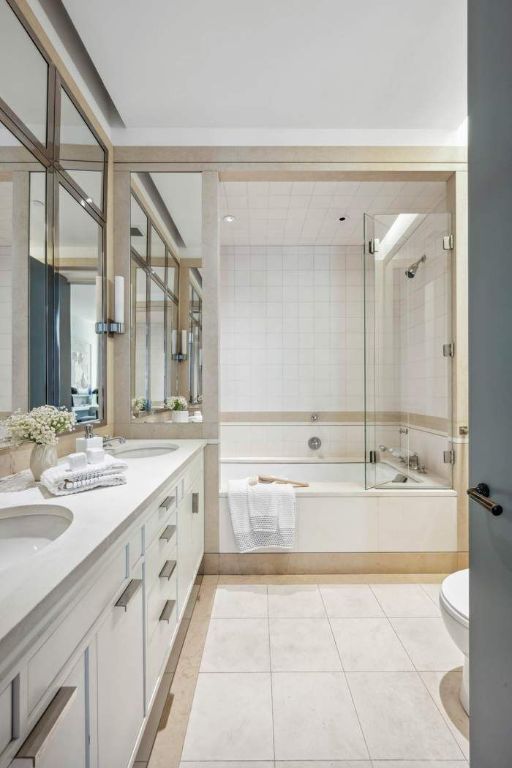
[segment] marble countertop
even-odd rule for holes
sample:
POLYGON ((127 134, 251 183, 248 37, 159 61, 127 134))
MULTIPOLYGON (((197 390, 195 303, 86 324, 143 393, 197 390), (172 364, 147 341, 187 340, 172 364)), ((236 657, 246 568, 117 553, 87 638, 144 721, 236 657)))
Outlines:
POLYGON ((4 662, 35 627, 102 555, 136 519, 145 505, 155 497, 165 483, 204 448, 206 440, 129 440, 123 447, 172 444, 179 447, 170 453, 146 458, 124 459, 128 466, 126 473, 127 483, 66 496, 53 496, 33 480, 29 470, 0 481, 0 508, 33 504, 61 506, 71 511, 73 519, 66 531, 40 551, 5 569, 0 569, 0 660, 4 662))

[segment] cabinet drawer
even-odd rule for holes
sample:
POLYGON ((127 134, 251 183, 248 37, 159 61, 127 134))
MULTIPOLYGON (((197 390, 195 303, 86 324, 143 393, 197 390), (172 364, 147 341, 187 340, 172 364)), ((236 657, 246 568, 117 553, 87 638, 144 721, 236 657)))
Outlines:
MULTIPOLYGON (((177 566, 175 566, 170 579, 160 577, 148 594, 147 607, 147 636, 150 641, 156 629, 159 625, 167 625, 171 623, 167 618, 164 612, 167 601, 177 601, 177 566)), ((167 606, 167 614, 169 610, 169 606, 167 606)))
POLYGON ((13 719, 14 715, 13 710, 13 683, 11 683, 0 692, 0 755, 10 742, 11 742, 13 734, 13 719))
POLYGON ((61 687, 56 690, 52 698, 33 727, 11 764, 12 768, 26 768, 31 765, 40 768, 85 768, 89 763, 89 743, 88 720, 84 656, 81 655, 61 687))
POLYGON ((173 517, 175 518, 176 504, 176 493, 174 487, 168 488, 167 491, 162 493, 153 510, 147 519, 145 525, 145 549, 148 550, 156 536, 158 536, 168 522, 172 521, 173 517))
POLYGON ((94 584, 65 618, 53 633, 29 660, 27 670, 28 711, 31 712, 90 628, 105 608, 110 603, 126 577, 126 548, 122 547, 94 584))
MULTIPOLYGON (((154 630, 148 640, 147 663, 147 678, 148 682, 147 691, 147 702, 151 699, 161 671, 169 653, 177 622, 177 605, 175 601, 167 621, 159 620, 154 628, 154 630)), ((171 610, 171 606, 166 606, 171 610)))
POLYGON ((170 525, 163 529, 167 535, 171 535, 171 539, 162 538, 158 537, 152 544, 146 555, 146 566, 145 570, 146 588, 149 592, 158 581, 160 572, 166 561, 171 560, 177 560, 176 527, 170 525), (174 531, 165 529, 174 527, 174 531))

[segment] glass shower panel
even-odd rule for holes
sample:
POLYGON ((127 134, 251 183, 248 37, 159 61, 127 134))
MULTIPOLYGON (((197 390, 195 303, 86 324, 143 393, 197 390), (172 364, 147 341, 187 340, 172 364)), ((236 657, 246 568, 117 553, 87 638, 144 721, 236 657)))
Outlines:
POLYGON ((452 360, 451 293, 452 253, 446 240, 451 224, 449 214, 408 214, 367 216, 365 226, 366 395, 367 462, 375 460, 375 465, 367 464, 367 487, 418 488, 452 487, 452 464, 447 463, 452 445, 452 360))
POLYGON ((375 253, 378 243, 376 236, 376 222, 372 216, 365 214, 364 219, 364 247, 363 258, 364 280, 364 366, 365 370, 364 385, 365 432, 364 436, 365 450, 365 488, 372 488, 377 484, 376 463, 377 448, 376 429, 375 359, 376 346, 375 339, 375 253))

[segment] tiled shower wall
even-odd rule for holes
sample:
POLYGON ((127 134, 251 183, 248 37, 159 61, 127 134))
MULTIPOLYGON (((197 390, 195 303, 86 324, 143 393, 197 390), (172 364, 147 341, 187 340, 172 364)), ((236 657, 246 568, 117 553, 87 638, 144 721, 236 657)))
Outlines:
POLYGON ((362 411, 364 406, 363 387, 364 366, 363 337, 363 276, 361 246, 283 247, 249 247, 226 246, 221 249, 221 411, 225 413, 284 412, 302 412, 362 411))

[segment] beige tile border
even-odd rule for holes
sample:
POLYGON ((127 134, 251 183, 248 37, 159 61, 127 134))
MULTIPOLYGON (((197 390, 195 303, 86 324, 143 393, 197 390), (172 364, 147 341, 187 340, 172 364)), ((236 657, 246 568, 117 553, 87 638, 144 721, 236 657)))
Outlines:
MULTIPOLYGON (((315 421, 311 420, 312 413, 308 411, 275 411, 241 412, 221 412, 220 417, 221 424, 251 423, 311 423, 312 425, 324 422, 347 424, 362 426, 365 421, 365 413, 361 411, 353 411, 315 412, 319 419, 315 421)), ((449 430, 449 419, 416 413, 388 412, 383 411, 372 414, 371 422, 400 424, 405 423, 412 427, 418 427, 448 434, 449 430)))
POLYGON ((244 576, 242 575, 283 575, 296 577, 313 574, 358 575, 367 573, 385 574, 449 573, 458 569, 458 552, 408 552, 386 553, 293 553, 208 554, 204 554, 203 569, 205 574, 244 576))

